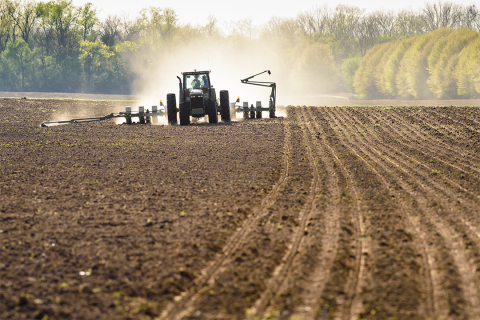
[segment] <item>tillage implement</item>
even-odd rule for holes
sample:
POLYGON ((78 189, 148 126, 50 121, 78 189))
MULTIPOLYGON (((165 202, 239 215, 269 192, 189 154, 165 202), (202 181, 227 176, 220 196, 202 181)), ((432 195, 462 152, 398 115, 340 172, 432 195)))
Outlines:
POLYGON ((45 122, 41 123, 41 127, 47 127, 53 125, 75 123, 80 123, 102 121, 117 118, 125 118, 125 124, 133 124, 132 118, 138 118, 140 124, 158 123, 158 117, 166 115, 165 109, 162 102, 160 100, 160 109, 156 106, 152 106, 151 112, 149 109, 145 110, 144 106, 138 107, 138 111, 132 111, 130 106, 127 106, 125 112, 116 113, 112 113, 108 115, 99 117, 80 118, 68 120, 60 121, 55 121, 45 122))

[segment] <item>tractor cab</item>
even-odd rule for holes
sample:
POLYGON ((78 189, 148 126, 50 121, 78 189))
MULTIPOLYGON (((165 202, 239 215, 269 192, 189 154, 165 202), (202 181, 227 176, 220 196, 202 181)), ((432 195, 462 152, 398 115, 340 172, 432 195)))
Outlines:
MULTIPOLYGON (((209 74, 209 71, 196 71, 192 72, 183 72, 183 83, 180 94, 180 103, 185 102, 191 102, 191 98, 197 99, 202 98, 205 100, 211 100, 215 101, 216 99, 215 89, 211 86, 209 74)), ((204 104, 202 101, 202 105, 204 104)))

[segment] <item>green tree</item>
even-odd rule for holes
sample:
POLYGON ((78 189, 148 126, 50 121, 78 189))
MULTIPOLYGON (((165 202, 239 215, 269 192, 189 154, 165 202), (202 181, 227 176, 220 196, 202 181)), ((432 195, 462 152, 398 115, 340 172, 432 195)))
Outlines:
POLYGON ((109 47, 102 43, 102 42, 98 40, 94 42, 87 41, 81 42, 81 54, 79 58, 83 65, 83 68, 86 79, 87 90, 92 91, 93 88, 92 83, 92 76, 94 81, 101 77, 102 73, 106 72, 108 67, 109 58, 115 54, 109 50, 109 47))
POLYGON ((361 59, 360 55, 359 57, 349 58, 345 59, 342 64, 340 68, 342 73, 342 80, 344 88, 349 92, 354 92, 354 77, 356 72, 359 67, 361 59))
POLYGON ((20 75, 20 87, 23 92, 25 89, 25 83, 26 73, 27 67, 30 61, 31 55, 31 51, 26 42, 20 38, 15 39, 17 40, 8 43, 6 50, 2 54, 2 58, 6 60, 11 62, 14 67, 13 69, 20 75))
POLYGON ((475 85, 480 82, 480 37, 477 37, 474 41, 470 42, 460 53, 458 57, 458 63, 454 73, 459 96, 465 96, 469 98, 475 98, 480 96, 480 86, 475 85))
POLYGON ((414 41, 414 38, 410 38, 399 42, 398 46, 395 49, 392 53, 390 53, 381 74, 379 86, 379 90, 387 97, 394 97, 398 95, 396 83, 398 71, 400 66, 401 61, 405 53, 409 48, 414 41))
POLYGON ((428 86, 436 98, 453 98, 457 97, 458 91, 454 75, 454 71, 458 61, 458 54, 471 42, 478 38, 478 32, 462 27, 453 31, 448 37, 441 39, 433 49, 428 59, 428 68, 430 76, 427 81, 428 86))

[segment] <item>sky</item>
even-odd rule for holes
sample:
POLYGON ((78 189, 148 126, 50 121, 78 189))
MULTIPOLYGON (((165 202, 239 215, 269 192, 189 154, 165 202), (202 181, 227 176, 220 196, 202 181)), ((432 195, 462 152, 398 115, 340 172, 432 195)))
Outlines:
MULTIPOLYGON (((234 1, 222 0, 195 0, 164 0, 160 1, 150 0, 121 1, 103 0, 73 0, 75 5, 82 5, 88 2, 92 2, 96 6, 99 11, 99 17, 102 19, 111 14, 127 14, 134 18, 141 9, 152 6, 164 8, 169 7, 175 10, 181 24, 185 24, 190 23, 194 25, 205 25, 210 14, 215 16, 220 23, 234 21, 247 18, 252 18, 255 25, 266 23, 272 17, 277 17, 292 18, 301 12, 307 11, 316 6, 322 6, 325 4, 332 8, 339 4, 354 5, 369 11, 373 11, 378 9, 395 10, 410 8, 416 9, 422 6, 426 1, 411 0, 395 1, 382 1, 332 0, 325 2, 310 0, 278 1, 280 0, 238 0, 234 1)), ((449 0, 456 3, 467 5, 474 3, 476 1, 468 0, 449 0)))

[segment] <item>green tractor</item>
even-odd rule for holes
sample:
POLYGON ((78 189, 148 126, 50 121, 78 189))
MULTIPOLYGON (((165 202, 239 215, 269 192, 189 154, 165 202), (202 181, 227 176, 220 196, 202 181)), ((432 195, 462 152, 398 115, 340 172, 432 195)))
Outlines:
POLYGON ((171 93, 167 95, 167 113, 168 123, 172 125, 177 125, 177 112, 179 112, 180 125, 189 125, 191 117, 199 118, 207 116, 210 124, 218 123, 218 115, 219 113, 223 122, 231 122, 229 99, 229 95, 228 90, 221 90, 219 100, 217 100, 216 91, 211 84, 209 75, 211 71, 195 71, 191 72, 182 72, 183 80, 177 76, 179 83, 179 107, 177 110, 176 102, 176 98, 175 94, 171 93))

